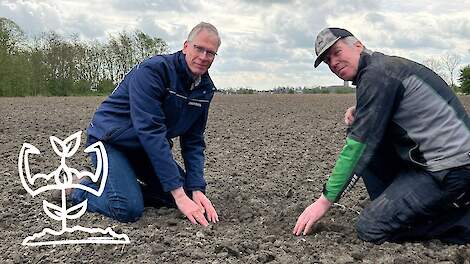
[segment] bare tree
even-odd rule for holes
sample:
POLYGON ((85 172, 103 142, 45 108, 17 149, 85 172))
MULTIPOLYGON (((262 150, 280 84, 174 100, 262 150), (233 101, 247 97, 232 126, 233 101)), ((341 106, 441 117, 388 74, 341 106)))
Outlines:
POLYGON ((432 58, 428 58, 423 61, 423 64, 432 70, 437 74, 449 85, 450 85, 451 81, 450 77, 447 73, 447 70, 444 64, 444 59, 441 57, 430 57, 432 58))
POLYGON ((461 58, 459 55, 452 53, 446 53, 446 54, 442 56, 443 68, 447 71, 450 82, 451 87, 454 87, 454 78, 455 72, 459 66, 461 62, 461 58))
POLYGON ((428 58, 423 61, 423 64, 432 70, 439 75, 444 79, 443 68, 443 66, 441 60, 438 58, 430 57, 432 58, 428 58))

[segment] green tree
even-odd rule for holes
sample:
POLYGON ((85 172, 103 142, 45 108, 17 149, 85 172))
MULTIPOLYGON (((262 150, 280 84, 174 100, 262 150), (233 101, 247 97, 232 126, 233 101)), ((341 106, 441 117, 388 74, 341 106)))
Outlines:
POLYGON ((107 67, 109 75, 105 79, 109 79, 116 83, 120 81, 129 70, 136 64, 151 56, 168 52, 168 46, 165 41, 159 38, 147 35, 140 30, 136 30, 133 34, 125 31, 121 32, 116 35, 110 35, 109 40, 105 48, 104 56, 103 60, 107 67))
POLYGON ((115 89, 115 85, 114 84, 111 80, 104 79, 100 81, 100 82, 96 88, 99 93, 104 95, 108 95, 115 89))
POLYGON ((43 33, 33 39, 27 39, 20 27, 14 22, 6 18, 0 17, 0 96, 22 96, 35 95, 54 96, 81 95, 92 94, 96 91, 100 94, 109 94, 126 73, 136 64, 151 56, 168 52, 168 46, 162 39, 150 36, 137 29, 134 33, 123 32, 113 36, 109 36, 108 40, 104 42, 93 41, 89 42, 82 42, 76 34, 68 38, 54 32, 43 33))
POLYGON ((461 86, 460 91, 465 94, 470 94, 470 65, 468 65, 463 68, 460 71, 459 82, 460 80, 461 86))
POLYGON ((27 70, 27 62, 25 54, 25 35, 19 26, 14 22, 6 18, 0 17, 0 96, 19 96, 27 94, 27 88, 29 77, 27 70))
POLYGON ((25 39, 25 34, 17 24, 11 20, 0 16, 0 52, 4 52, 13 55, 20 51, 25 39))
POLYGON ((168 52, 168 46, 165 41, 160 38, 150 36, 139 30, 134 31, 134 38, 137 51, 137 59, 140 61, 157 54, 163 54, 168 52))

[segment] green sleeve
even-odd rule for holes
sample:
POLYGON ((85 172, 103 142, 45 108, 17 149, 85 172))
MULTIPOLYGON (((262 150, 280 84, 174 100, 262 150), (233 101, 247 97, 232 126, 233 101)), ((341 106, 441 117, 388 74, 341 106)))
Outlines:
POLYGON ((341 152, 336 162, 334 169, 325 186, 323 192, 324 196, 331 202, 336 202, 340 197, 346 187, 353 177, 353 172, 359 159, 360 159, 365 148, 365 144, 357 141, 349 137, 346 138, 346 143, 341 152))

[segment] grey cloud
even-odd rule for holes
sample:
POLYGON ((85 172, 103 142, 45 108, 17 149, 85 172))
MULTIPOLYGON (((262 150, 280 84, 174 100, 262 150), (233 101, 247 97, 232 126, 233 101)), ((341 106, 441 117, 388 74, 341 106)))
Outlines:
POLYGON ((0 9, 0 16, 4 16, 9 18, 19 25, 25 33, 32 37, 48 31, 55 31, 61 34, 68 34, 66 35, 77 34, 89 39, 100 37, 104 35, 104 27, 99 20, 94 19, 91 15, 81 15, 70 18, 65 21, 61 20, 57 10, 51 6, 44 4, 34 7, 30 6, 28 2, 18 2, 13 10, 6 7, 0 9))
POLYGON ((384 15, 377 13, 373 12, 375 13, 368 13, 365 18, 366 18, 366 20, 372 23, 382 24, 386 21, 386 17, 384 15))
POLYGON ((440 22, 442 22, 440 26, 443 30, 444 35, 462 38, 462 37, 469 38, 470 38, 470 18, 464 18, 460 17, 460 18, 451 19, 443 21, 440 22))
MULTIPOLYGON (((353 13, 363 11, 379 10, 383 7, 385 7, 388 5, 386 3, 381 6, 380 1, 372 0, 352 0, 348 1, 338 0, 331 1, 325 1, 324 6, 328 8, 329 13, 338 16, 342 14, 348 13, 353 13)), ((314 6, 315 9, 318 6, 314 6)))
POLYGON ((280 17, 274 23, 271 30, 277 34, 280 39, 280 43, 283 47, 287 49, 294 48, 311 48, 313 44, 314 36, 314 29, 310 25, 311 23, 315 25, 314 19, 307 21, 299 21, 295 20, 287 19, 280 17))
POLYGON ((210 72, 220 72, 224 73, 231 72, 261 72, 265 71, 265 68, 262 63, 255 61, 250 60, 237 57, 228 57, 218 61, 216 66, 212 71, 212 67, 210 72))
MULTIPOLYGON (((265 24, 269 26, 271 31, 278 35, 281 40, 281 45, 285 48, 293 48, 312 49, 315 35, 326 26, 330 26, 327 22, 329 17, 336 17, 345 14, 354 13, 366 10, 375 9, 379 9, 379 5, 374 0, 330 1, 322 1, 318 0, 310 1, 306 5, 305 1, 297 0, 294 4, 289 6, 289 9, 281 10, 265 19, 265 24)), ((373 15, 369 18, 379 20, 379 15, 373 16, 373 15)))
POLYGON ((227 46, 224 46, 220 53, 221 58, 223 58, 223 64, 216 67, 222 71, 232 71, 236 70, 245 71, 264 72, 270 69, 282 68, 283 72, 294 72, 313 69, 313 65, 314 57, 312 53, 308 51, 296 48, 285 48, 281 46, 277 37, 273 35, 268 35, 263 37, 258 41, 252 41, 250 40, 256 36, 249 37, 245 37, 246 41, 242 43, 237 43, 234 41, 228 41, 227 46))
POLYGON ((305 72, 309 73, 312 72, 312 74, 315 70, 314 66, 313 65, 314 60, 310 60, 312 61, 306 63, 304 62, 300 63, 302 62, 292 61, 291 63, 287 64, 284 65, 286 66, 282 68, 282 73, 285 74, 295 74, 303 72, 307 71, 305 72))
POLYGON ((221 54, 225 54, 226 56, 235 57, 248 58, 253 61, 279 61, 285 59, 285 50, 280 47, 279 38, 273 34, 269 34, 265 33, 264 35, 245 35, 241 38, 243 41, 236 39, 229 39, 225 41, 226 45, 222 48, 221 54))
MULTIPOLYGON (((318 3, 318 9, 313 9, 312 7, 303 5, 297 3, 289 7, 289 10, 282 10, 278 9, 268 15, 264 19, 264 23, 266 27, 266 32, 271 32, 276 42, 271 43, 279 47, 283 52, 288 53, 293 49, 304 48, 311 48, 312 46, 314 36, 314 32, 325 24, 326 18, 323 11, 324 9, 324 3, 321 1, 314 1, 318 3), (320 15, 314 13, 319 11, 320 15)), ((317 6, 315 3, 310 2, 309 4, 317 6)))
POLYGON ((171 25, 173 29, 167 29, 156 23, 153 16, 145 16, 138 19, 138 23, 137 27, 147 34, 163 39, 170 47, 171 50, 180 50, 184 41, 187 37, 188 31, 188 25, 176 24, 171 25))
POLYGON ((170 34, 172 32, 168 32, 164 29, 157 25, 151 16, 145 16, 142 18, 137 19, 138 23, 137 28, 141 29, 144 32, 151 35, 156 36, 168 41, 168 40, 172 38, 170 34))
POLYGON ((463 54, 459 54, 462 55, 461 66, 462 67, 467 66, 465 65, 470 65, 470 48, 469 50, 468 48, 467 53, 463 54))
POLYGON ((253 3, 256 4, 264 5, 269 4, 288 4, 293 2, 295 0, 242 0, 242 2, 245 2, 251 4, 253 3))
POLYGON ((64 31, 71 33, 75 33, 79 34, 84 37, 89 39, 93 39, 101 37, 105 34, 105 26, 99 21, 98 21, 89 15, 81 15, 68 20, 64 24, 64 31))
POLYGON ((195 12, 200 9, 200 5, 197 5, 198 1, 184 0, 174 0, 170 1, 164 0, 143 0, 139 1, 119 0, 112 0, 111 4, 115 9, 129 11, 157 11, 164 12, 168 11, 177 12, 195 12))
POLYGON ((43 32, 60 28, 61 22, 56 11, 50 7, 45 4, 40 6, 40 11, 30 6, 28 2, 0 2, 0 16, 8 18, 15 22, 26 34, 31 36, 38 35, 43 32), (10 8, 13 4, 15 8, 10 8))
MULTIPOLYGON (((323 64, 318 70, 313 70, 313 42, 316 35, 323 28, 329 26, 342 26, 331 23, 337 21, 349 25, 344 17, 351 17, 352 32, 372 49, 408 54, 410 50, 420 55, 424 50, 443 49, 451 49, 470 41, 470 19, 464 15, 453 16, 451 12, 459 11, 458 5, 462 5, 462 0, 448 8, 446 3, 427 4, 421 1, 351 0, 238 0, 228 4, 221 0, 210 1, 192 0, 136 0, 109 0, 99 3, 110 12, 102 15, 82 10, 64 10, 65 15, 60 13, 61 1, 42 1, 34 0, 35 6, 28 1, 0 0, 0 15, 12 19, 26 32, 35 34, 52 29, 68 33, 76 32, 88 38, 94 38, 101 35, 108 30, 114 31, 127 26, 135 27, 150 35, 164 39, 173 51, 181 48, 191 26, 184 23, 198 16, 206 20, 214 19, 218 23, 223 43, 216 64, 212 71, 228 75, 232 74, 254 72, 286 77, 286 83, 296 80, 290 76, 304 75, 318 80, 322 76, 333 76, 323 64), (106 21, 113 21, 122 17, 131 24, 106 25, 106 21), (222 6, 229 11, 221 14, 213 14, 214 10, 222 10, 222 6), (231 26, 229 19, 235 20, 236 24, 231 26), (10 4, 18 7, 14 10, 9 8, 10 4), (247 21, 237 21, 237 19, 247 19, 247 21), (398 18, 395 14, 403 14, 398 18)), ((468 64, 470 53, 465 49, 462 62, 468 64)))
MULTIPOLYGON (((326 13, 320 12, 321 15, 305 15, 302 13, 304 6, 298 5, 294 7, 299 11, 291 10, 287 12, 277 9, 275 13, 267 13, 264 20, 265 30, 260 34, 248 34, 240 35, 236 38, 229 36, 220 55, 230 61, 225 64, 228 66, 221 66, 222 69, 232 69, 231 58, 241 58, 245 64, 237 63, 236 68, 255 71, 266 71, 266 65, 270 65, 276 68, 281 68, 285 65, 282 71, 289 72, 296 72, 312 69, 312 64, 314 59, 313 52, 313 45, 314 33, 316 28, 320 29, 324 24, 326 13)), ((318 1, 319 8, 324 6, 323 1, 318 1)), ((314 11, 313 8, 311 12, 318 12, 318 10, 314 11)))
POLYGON ((370 26, 377 30, 377 31, 382 33, 399 31, 400 30, 393 19, 386 15, 386 14, 374 12, 371 12, 366 14, 365 19, 367 22, 370 22, 370 26))
POLYGON ((392 43, 393 48, 407 49, 416 49, 429 48, 446 49, 450 49, 450 44, 446 40, 434 35, 428 34, 423 34, 419 35, 411 33, 407 34, 398 34, 399 33, 395 34, 391 37, 392 43))

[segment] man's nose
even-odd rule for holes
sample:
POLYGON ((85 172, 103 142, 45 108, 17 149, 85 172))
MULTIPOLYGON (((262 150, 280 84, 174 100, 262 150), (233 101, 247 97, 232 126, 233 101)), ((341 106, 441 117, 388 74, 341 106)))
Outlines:
POLYGON ((204 50, 204 52, 203 50, 200 54, 199 52, 199 56, 201 59, 210 60, 210 56, 208 52, 204 50))
POLYGON ((334 58, 330 58, 330 64, 332 68, 337 70, 337 69, 339 65, 339 60, 337 58, 333 57, 334 58))

